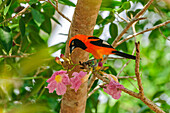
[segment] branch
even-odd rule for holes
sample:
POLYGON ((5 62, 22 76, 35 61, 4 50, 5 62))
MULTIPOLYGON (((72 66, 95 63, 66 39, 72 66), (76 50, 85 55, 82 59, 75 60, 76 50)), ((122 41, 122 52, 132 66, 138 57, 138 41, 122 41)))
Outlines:
POLYGON ((71 23, 71 20, 59 11, 58 6, 58 0, 55 0, 56 4, 56 6, 49 0, 48 1, 55 9, 60 15, 71 23))
POLYGON ((167 38, 162 32, 160 28, 158 29, 162 36, 169 41, 170 41, 170 39, 167 38))
POLYGON ((19 57, 20 58, 27 57, 32 54, 25 54, 23 55, 13 55, 9 56, 5 55, 0 55, 0 58, 18 58, 19 57))
POLYGON ((5 20, 2 22, 0 24, 2 24, 13 19, 14 18, 18 17, 19 16, 23 14, 21 13, 23 13, 31 6, 29 5, 26 7, 14 16, 5 20))
POLYGON ((140 50, 139 49, 140 43, 138 42, 139 43, 135 43, 136 49, 136 58, 135 71, 136 76, 138 84, 139 89, 139 93, 141 96, 142 98, 144 95, 143 88, 141 78, 139 73, 139 69, 140 57, 140 50))
MULTIPOLYGON (((162 110, 150 100, 144 95, 142 97, 140 93, 138 93, 134 92, 126 88, 122 89, 119 89, 126 93, 141 100, 142 101, 151 109, 157 113, 166 113, 162 110)), ((109 84, 109 80, 105 78, 96 72, 93 72, 94 75, 98 78, 102 80, 102 81, 107 83, 108 84, 109 84)), ((139 58, 138 60, 140 60, 139 58)))
POLYGON ((157 25, 153 27, 140 32, 132 35, 130 35, 126 38, 118 42, 115 46, 117 46, 126 41, 127 40, 128 40, 134 37, 135 36, 140 35, 138 34, 143 34, 144 33, 158 28, 166 25, 170 23, 170 20, 169 20, 165 22, 157 25))
POLYGON ((158 113, 166 113, 161 109, 149 99, 145 96, 142 98, 140 96, 140 100, 144 102, 147 106, 155 112, 158 113))
POLYGON ((139 17, 143 15, 143 14, 151 4, 154 0, 150 0, 144 7, 142 10, 135 15, 134 19, 132 19, 132 21, 128 23, 124 30, 122 31, 120 35, 116 38, 112 44, 112 45, 115 49, 117 43, 121 38, 127 31, 132 25, 134 23, 140 20, 139 17), (137 20, 136 21, 136 19, 137 19, 137 20))
POLYGON ((89 83, 88 86, 87 92, 89 92, 96 78, 96 75, 95 77, 93 73, 92 75, 88 83, 89 83))
MULTIPOLYGON (((139 98, 139 97, 138 93, 136 93, 125 88, 123 89, 119 89, 130 95, 134 97, 139 98)), ((105 78, 96 72, 92 73, 98 78, 104 82, 107 82, 105 83, 109 84, 109 80, 105 78)))
POLYGON ((134 18, 138 18, 142 16, 143 14, 149 7, 154 0, 149 0, 148 2, 141 11, 136 14, 134 18))
POLYGON ((132 19, 132 22, 131 20, 120 34, 114 41, 112 44, 112 45, 115 49, 117 43, 121 38, 127 31, 132 25, 134 23, 140 20, 147 19, 143 17, 144 18, 140 18, 132 19))

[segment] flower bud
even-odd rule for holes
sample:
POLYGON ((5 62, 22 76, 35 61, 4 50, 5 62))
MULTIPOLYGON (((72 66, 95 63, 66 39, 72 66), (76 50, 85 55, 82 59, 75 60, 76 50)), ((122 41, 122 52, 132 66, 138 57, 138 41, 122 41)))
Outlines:
POLYGON ((58 64, 62 65, 61 61, 60 61, 59 57, 56 57, 55 60, 58 64))
POLYGON ((65 56, 62 54, 61 53, 60 58, 63 58, 65 56))

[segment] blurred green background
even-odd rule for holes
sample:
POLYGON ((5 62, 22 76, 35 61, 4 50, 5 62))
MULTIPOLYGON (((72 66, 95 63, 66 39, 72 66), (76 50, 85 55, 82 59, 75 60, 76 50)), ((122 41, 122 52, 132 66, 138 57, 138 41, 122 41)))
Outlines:
MULTIPOLYGON (((58 113, 60 109, 61 97, 55 93, 49 94, 45 86, 47 86, 46 80, 51 76, 53 72, 63 68, 55 62, 55 58, 51 54, 60 50, 64 55, 65 49, 65 42, 57 44, 48 48, 48 40, 52 31, 52 26, 54 23, 62 27, 69 27, 67 26, 63 26, 59 19, 55 18, 55 9, 49 3, 36 0, 30 0, 29 4, 32 5, 24 13, 24 15, 12 19, 8 21, 4 21, 20 11, 24 8, 21 4, 27 4, 22 0, 0 0, 0 113, 58 113)), ((169 24, 158 29, 137 36, 137 40, 141 42, 140 50, 141 58, 140 69, 145 95, 160 107, 167 113, 170 113, 170 41, 165 38, 170 38, 170 24, 169 24)), ((149 1, 145 0, 122 0, 118 1, 110 0, 103 0, 97 20, 93 36, 104 37, 110 44, 127 24, 127 23, 119 18, 117 14, 122 16, 127 19, 139 12, 142 6, 143 6, 149 1)), ((152 113, 152 111, 141 101, 122 92, 122 97, 118 100, 112 98, 101 89, 100 89, 88 98, 86 106, 86 113, 152 113)), ((143 16, 148 18, 138 22, 135 27, 137 32, 139 32, 164 22, 170 19, 170 15, 168 1, 155 0, 143 16)), ((108 59, 107 64, 109 68, 106 72, 116 75, 128 60, 126 59, 108 59)), ((123 43, 116 48, 127 53, 132 53, 134 46, 134 38, 123 43)), ((135 74, 134 67, 135 69, 135 62, 131 61, 127 67, 126 66, 120 76, 134 76, 135 74)), ((136 92, 137 82, 131 79, 120 79, 119 81, 127 88, 136 92)), ((74 3, 68 0, 58 0, 60 4, 71 7, 75 7, 74 3)), ((122 39, 134 32, 130 28, 127 33, 122 38, 122 39)), ((92 89, 102 81, 96 80, 92 88, 92 89)))

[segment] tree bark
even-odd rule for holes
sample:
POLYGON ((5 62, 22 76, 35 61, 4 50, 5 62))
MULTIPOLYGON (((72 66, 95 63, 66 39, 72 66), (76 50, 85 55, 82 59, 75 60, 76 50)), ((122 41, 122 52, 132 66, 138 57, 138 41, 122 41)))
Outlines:
MULTIPOLYGON (((77 34, 92 35, 93 33, 94 27, 96 23, 97 16, 99 11, 102 0, 78 0, 73 17, 69 32, 68 39, 66 44, 66 48, 65 55, 67 58, 69 55, 69 50, 68 43, 69 39, 77 34)), ((67 87, 67 92, 63 96, 61 104, 61 108, 60 113, 84 113, 85 111, 87 96, 87 82, 86 82, 81 85, 81 86, 76 93, 74 90, 67 87)), ((84 62, 88 60, 89 56, 90 55, 86 52, 78 48, 76 48, 73 52, 71 56, 73 63, 76 64, 80 62, 78 61, 84 62)), ((81 69, 77 66, 73 71, 69 72, 69 77, 71 77, 71 74, 74 72, 79 72, 80 70, 81 69)))

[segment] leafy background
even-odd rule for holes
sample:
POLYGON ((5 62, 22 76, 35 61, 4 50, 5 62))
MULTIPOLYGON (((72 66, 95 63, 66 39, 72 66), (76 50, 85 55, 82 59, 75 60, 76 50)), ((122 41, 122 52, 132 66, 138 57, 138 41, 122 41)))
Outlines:
MULTIPOLYGON (((47 42, 52 31, 52 21, 63 27, 67 27, 69 26, 64 26, 54 17, 55 9, 48 2, 40 2, 37 0, 30 0, 29 3, 31 6, 23 15, 5 22, 6 20, 23 9, 20 3, 26 4, 25 0, 0 0, 0 74, 0 112, 18 113, 24 113, 25 111, 35 113, 58 113, 60 109, 61 96, 56 95, 56 93, 49 94, 45 86, 47 86, 46 80, 51 76, 53 72, 61 69, 62 67, 55 62, 55 58, 50 55, 56 51, 61 50, 61 53, 64 53, 65 43, 60 43, 50 47, 49 48, 47 42)), ((143 85, 146 96, 159 106, 166 112, 170 112, 170 47, 170 41, 164 38, 163 34, 167 37, 169 36, 170 24, 168 25, 136 37, 141 43, 141 59, 140 67, 143 85)), ((140 4, 145 5, 148 0, 123 0, 119 1, 107 0, 103 0, 97 20, 95 29, 93 35, 98 37, 107 32, 106 39, 110 44, 127 24, 125 21, 119 19, 116 15, 123 12, 130 18, 131 13, 133 16, 140 10, 135 4, 140 4), (109 15, 105 17, 101 16, 105 13, 109 13, 109 15)), ((86 108, 86 113, 127 113, 131 112, 146 113, 150 113, 152 112, 144 103, 139 100, 124 93, 119 100, 114 100, 107 94, 100 89, 88 98, 86 108)), ((155 0, 144 15, 148 19, 138 22, 135 27, 138 32, 146 29, 170 19, 170 15, 169 11, 170 7, 166 2, 155 0)), ((127 61, 126 59, 114 59, 106 61, 109 68, 107 72, 116 75, 127 61)), ((132 39, 118 46, 117 49, 127 53, 131 53, 134 47, 134 40, 132 39)), ((134 66, 135 61, 131 61, 129 64, 119 76, 131 76, 135 75, 134 66)), ((131 83, 137 86, 136 81, 129 79, 121 79, 119 83, 132 90, 137 92, 136 88, 131 83)), ((77 6, 72 2, 68 0, 58 0, 59 4, 67 5, 71 7, 77 6)), ((122 38, 124 38, 133 33, 131 28, 122 38)), ((102 81, 96 81, 92 88, 92 89, 101 82, 102 81)))

